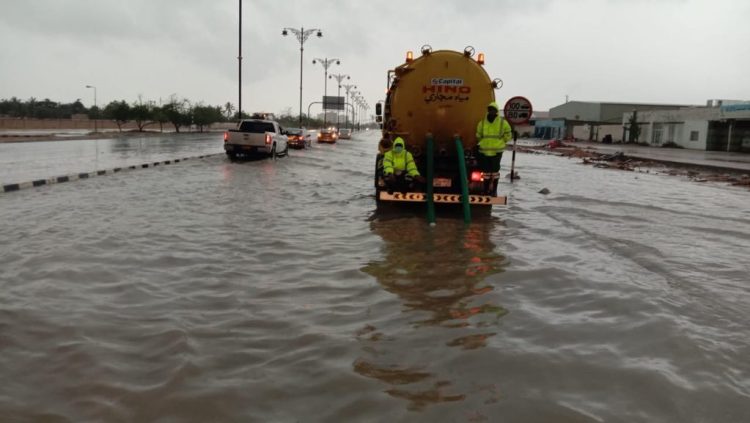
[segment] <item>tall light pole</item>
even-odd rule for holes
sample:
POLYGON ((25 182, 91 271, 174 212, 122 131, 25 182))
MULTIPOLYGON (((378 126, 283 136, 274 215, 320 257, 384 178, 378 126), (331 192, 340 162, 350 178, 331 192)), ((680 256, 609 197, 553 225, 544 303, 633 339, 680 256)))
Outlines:
POLYGON ((360 93, 360 91, 352 91, 351 95, 352 113, 352 130, 356 130, 355 122, 356 122, 355 118, 355 114, 356 110, 355 105, 358 101, 358 96, 360 93))
POLYGON ((362 97, 358 97, 357 106, 357 130, 361 130, 361 118, 363 102, 363 98, 362 97))
POLYGON ((300 85, 299 108, 299 124, 302 128, 302 103, 303 81, 303 53, 304 49, 303 46, 311 34, 316 33, 317 37, 322 37, 322 31, 319 29, 311 29, 305 30, 304 28, 296 29, 287 27, 282 30, 282 36, 287 36, 289 32, 293 33, 296 37, 300 44, 300 85))
POLYGON ((327 72, 329 67, 333 64, 340 65, 340 60, 336 58, 330 58, 332 59, 326 58, 321 59, 317 58, 312 61, 313 64, 315 64, 319 61, 324 68, 324 96, 323 100, 324 122, 324 127, 328 126, 327 125, 327 115, 325 98, 327 95, 327 81, 328 77, 327 72))
POLYGON ((238 54, 238 114, 238 118, 242 120, 242 0, 239 0, 239 31, 238 54))
MULTIPOLYGON (((349 95, 350 91, 352 91, 357 88, 357 86, 353 84, 345 84, 341 85, 345 88, 346 96, 346 102, 348 103, 349 99, 349 95)), ((348 116, 349 116, 348 112, 345 107, 345 113, 346 127, 349 128, 349 124, 348 123, 349 121, 348 116)))
POLYGON ((86 85, 86 88, 93 88, 94 92, 94 107, 96 110, 96 114, 94 117, 95 129, 94 133, 98 132, 98 118, 99 112, 97 104, 97 88, 94 86, 90 85, 86 85))
POLYGON ((355 100, 356 106, 357 106, 356 113, 356 126, 358 131, 361 130, 360 119, 361 121, 361 109, 364 99, 365 98, 361 96, 361 91, 357 96, 355 100))
MULTIPOLYGON (((338 83, 338 85, 337 102, 340 97, 340 93, 342 85, 341 82, 345 79, 350 79, 350 76, 345 74, 331 74, 328 78, 336 79, 338 83)), ((340 120, 339 122, 340 113, 337 108, 337 123, 336 125, 338 129, 340 122, 340 120)))

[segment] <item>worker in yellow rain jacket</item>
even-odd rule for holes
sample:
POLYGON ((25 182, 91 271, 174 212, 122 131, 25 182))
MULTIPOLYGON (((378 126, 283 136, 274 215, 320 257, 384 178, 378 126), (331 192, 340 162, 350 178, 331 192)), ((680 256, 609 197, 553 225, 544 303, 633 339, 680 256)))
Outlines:
POLYGON ((390 194, 395 190, 404 192, 414 188, 414 180, 424 184, 424 178, 420 175, 413 157, 411 153, 406 150, 404 141, 401 137, 397 137, 394 141, 391 149, 384 154, 383 161, 383 175, 390 194))
POLYGON ((488 195, 496 195, 497 184, 499 177, 500 161, 507 142, 511 140, 512 136, 512 130, 510 125, 503 117, 498 117, 499 108, 496 102, 491 102, 487 108, 487 116, 477 123, 476 134, 478 149, 478 159, 480 168, 483 174, 484 186, 484 192, 488 195))

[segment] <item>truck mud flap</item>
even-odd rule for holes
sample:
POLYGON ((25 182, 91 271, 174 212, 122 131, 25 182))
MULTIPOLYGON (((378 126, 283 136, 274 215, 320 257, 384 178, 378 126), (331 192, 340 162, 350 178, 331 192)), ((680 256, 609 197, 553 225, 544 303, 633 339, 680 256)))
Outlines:
MULTIPOLYGON (((426 195, 422 193, 409 192, 405 193, 397 193, 390 194, 382 190, 378 198, 383 201, 408 202, 426 202, 426 195)), ((469 201, 470 205, 507 205, 507 197, 501 196, 496 197, 484 195, 469 195, 469 201)), ((461 204, 461 195, 455 194, 447 194, 437 193, 433 195, 434 203, 461 204)))

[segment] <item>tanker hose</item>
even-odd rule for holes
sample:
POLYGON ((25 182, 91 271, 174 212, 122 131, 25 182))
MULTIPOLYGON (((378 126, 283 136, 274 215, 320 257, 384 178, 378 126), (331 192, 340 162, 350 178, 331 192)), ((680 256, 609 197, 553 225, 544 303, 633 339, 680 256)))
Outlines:
POLYGON ((433 137, 431 133, 426 134, 426 146, 427 152, 426 156, 427 164, 426 176, 427 182, 426 192, 427 216, 428 223, 431 225, 435 224, 435 211, 433 190, 434 166, 434 156, 433 137))
POLYGON ((461 137, 457 136, 455 138, 457 157, 459 168, 462 195, 461 198, 465 225, 471 223, 471 215, 469 202, 468 183, 467 173, 464 152, 461 137))

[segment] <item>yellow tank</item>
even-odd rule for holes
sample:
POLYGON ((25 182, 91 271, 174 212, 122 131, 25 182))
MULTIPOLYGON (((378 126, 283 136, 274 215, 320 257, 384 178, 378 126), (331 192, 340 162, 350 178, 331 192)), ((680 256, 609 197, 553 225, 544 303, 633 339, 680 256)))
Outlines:
POLYGON ((427 133, 432 133, 435 141, 435 148, 438 155, 455 156, 455 135, 461 136, 465 150, 470 150, 476 145, 475 132, 477 122, 485 116, 487 105, 495 99, 494 90, 498 85, 490 79, 482 65, 483 57, 473 58, 473 48, 464 52, 441 50, 432 52, 425 50, 420 57, 407 61, 390 72, 392 78, 383 111, 383 138, 391 140, 400 135, 406 142, 407 149, 417 156, 421 156, 425 149, 425 138, 427 133))

